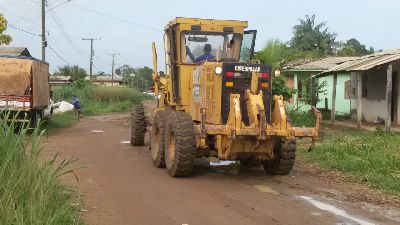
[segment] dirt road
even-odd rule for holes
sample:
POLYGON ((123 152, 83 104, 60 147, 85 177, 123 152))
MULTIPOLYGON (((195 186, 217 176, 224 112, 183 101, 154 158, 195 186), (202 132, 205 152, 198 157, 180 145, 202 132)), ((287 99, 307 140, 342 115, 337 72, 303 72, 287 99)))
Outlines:
POLYGON ((57 151, 63 156, 75 157, 79 158, 79 163, 89 166, 77 171, 79 179, 78 187, 83 196, 82 215, 89 225, 206 225, 211 224, 222 225, 283 224, 359 224, 363 225, 376 224, 400 224, 400 209, 395 207, 396 202, 390 197, 372 191, 365 187, 344 181, 340 176, 321 174, 318 169, 300 162, 296 164, 294 171, 288 176, 267 176, 261 168, 249 169, 241 169, 236 166, 221 167, 211 167, 204 159, 198 162, 193 176, 189 178, 177 179, 169 177, 165 170, 152 167, 148 146, 140 147, 132 147, 129 143, 129 115, 114 115, 112 116, 83 118, 76 127, 52 131, 49 135, 45 149, 52 154, 57 151))

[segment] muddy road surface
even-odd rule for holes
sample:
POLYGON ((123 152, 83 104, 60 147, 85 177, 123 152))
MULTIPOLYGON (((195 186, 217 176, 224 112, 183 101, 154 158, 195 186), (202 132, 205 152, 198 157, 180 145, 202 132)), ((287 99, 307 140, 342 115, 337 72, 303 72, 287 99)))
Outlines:
POLYGON ((129 143, 129 114, 84 118, 74 127, 50 132, 45 148, 50 155, 58 151, 62 157, 79 157, 79 164, 88 166, 76 171, 79 182, 74 179, 66 178, 66 182, 71 182, 76 185, 82 197, 82 202, 79 207, 85 221, 90 225, 209 225, 298 224, 359 224, 363 225, 378 224, 400 224, 400 210, 396 197, 384 195, 360 185, 342 180, 340 176, 324 174, 313 166, 298 162, 289 176, 270 176, 265 174, 262 168, 243 169, 236 165, 224 166, 210 166, 207 160, 197 160, 194 175, 188 178, 178 179, 169 177, 164 169, 155 168, 151 162, 148 143, 142 147, 132 147, 129 143))

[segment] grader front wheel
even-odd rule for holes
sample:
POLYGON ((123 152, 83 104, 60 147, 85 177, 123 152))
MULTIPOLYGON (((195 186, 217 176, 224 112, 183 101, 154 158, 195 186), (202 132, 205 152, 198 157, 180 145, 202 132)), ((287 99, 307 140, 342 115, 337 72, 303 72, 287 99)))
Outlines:
POLYGON ((134 107, 131 114, 131 144, 134 146, 142 146, 144 143, 144 139, 146 131, 146 125, 144 111, 143 105, 140 104, 135 106, 134 107))
POLYGON ((151 136, 150 134, 151 140, 151 155, 154 166, 158 168, 165 168, 165 132, 168 116, 166 111, 157 111, 155 114, 153 124, 152 122, 151 136))
POLYGON ((165 135, 165 161, 167 170, 169 174, 173 177, 183 177, 191 175, 193 169, 195 157, 195 141, 194 124, 192 120, 191 116, 184 112, 176 111, 170 115, 166 128, 165 135))
POLYGON ((264 169, 268 174, 275 175, 285 175, 289 173, 292 169, 294 165, 296 156, 295 152, 296 150, 296 140, 290 140, 278 139, 278 140, 274 149, 275 158, 273 160, 263 161, 263 165, 264 169))

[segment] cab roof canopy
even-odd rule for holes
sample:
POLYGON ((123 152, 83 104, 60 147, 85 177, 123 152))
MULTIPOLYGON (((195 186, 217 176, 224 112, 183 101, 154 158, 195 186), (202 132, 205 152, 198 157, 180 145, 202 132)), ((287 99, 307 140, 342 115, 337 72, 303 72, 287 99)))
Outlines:
POLYGON ((221 20, 209 19, 189 18, 178 17, 173 20, 171 20, 165 28, 166 31, 175 26, 176 25, 183 25, 184 29, 181 30, 195 30, 200 31, 204 29, 202 29, 203 25, 206 31, 210 31, 211 26, 212 27, 223 27, 223 31, 226 32, 233 32, 239 30, 243 30, 248 27, 248 22, 246 21, 230 20, 221 20), (190 29, 185 29, 188 28, 190 29))

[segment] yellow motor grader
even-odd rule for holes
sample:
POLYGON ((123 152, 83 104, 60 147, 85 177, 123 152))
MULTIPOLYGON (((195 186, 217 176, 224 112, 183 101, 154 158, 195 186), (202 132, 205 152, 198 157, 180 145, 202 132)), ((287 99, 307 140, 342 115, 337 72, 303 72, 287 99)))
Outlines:
POLYGON ((256 36, 256 30, 245 30, 249 23, 245 21, 177 18, 168 23, 165 29, 164 41, 166 73, 157 73, 157 51, 153 42, 154 87, 157 98, 157 107, 149 112, 149 108, 144 104, 135 106, 132 112, 132 131, 131 142, 133 146, 143 145, 145 132, 150 133, 152 159, 155 167, 166 168, 171 176, 176 177, 188 176, 192 173, 195 157, 215 157, 222 160, 237 160, 246 165, 253 161, 261 162, 267 174, 289 174, 295 162, 296 137, 311 137, 313 146, 320 133, 321 113, 313 108, 316 119, 316 128, 302 128, 292 127, 286 115, 285 104, 282 96, 272 96, 271 81, 273 74, 271 67, 252 60, 256 36))

